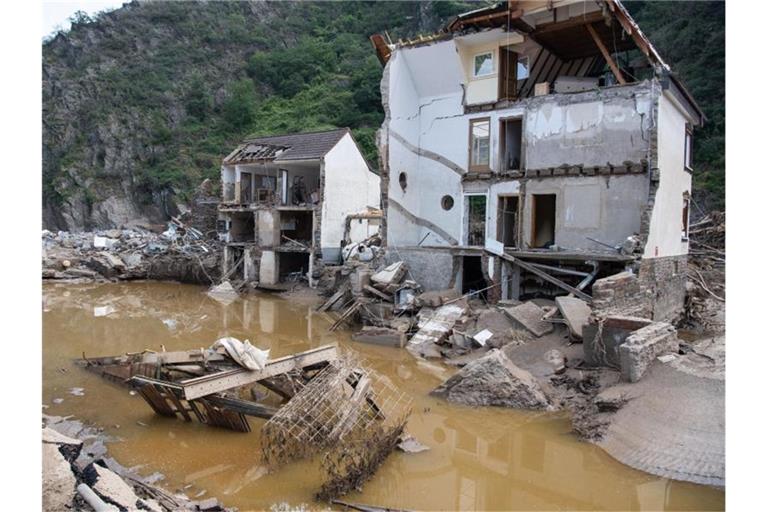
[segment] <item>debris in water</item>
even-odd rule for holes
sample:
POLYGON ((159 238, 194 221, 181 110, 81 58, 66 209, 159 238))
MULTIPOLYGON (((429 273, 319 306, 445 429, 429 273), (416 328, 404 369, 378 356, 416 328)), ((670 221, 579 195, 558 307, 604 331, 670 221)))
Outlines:
POLYGON ((401 451, 408 453, 417 453, 430 450, 430 448, 420 442, 413 436, 409 434, 406 434, 401 437, 397 446, 401 451))
POLYGON ((76 387, 74 387, 69 390, 69 394, 73 395, 74 396, 84 396, 84 388, 76 387))

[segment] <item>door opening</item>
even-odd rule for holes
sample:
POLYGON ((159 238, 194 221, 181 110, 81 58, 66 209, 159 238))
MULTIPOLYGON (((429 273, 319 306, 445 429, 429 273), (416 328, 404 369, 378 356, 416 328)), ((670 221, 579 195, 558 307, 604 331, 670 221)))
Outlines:
POLYGON ((462 260, 462 294, 472 293, 473 292, 483 290, 472 297, 487 299, 487 290, 488 284, 483 275, 482 268, 482 260, 480 256, 464 256, 462 260))
POLYGON ((252 177, 251 173, 241 172, 240 177, 241 191, 241 195, 240 202, 243 204, 248 204, 252 203, 252 190, 251 183, 252 177))
POLYGON ((556 205, 556 194, 534 194, 532 197, 532 222, 531 245, 534 248, 545 248, 555 244, 556 205))
POLYGON ((486 217, 486 210, 487 196, 483 195, 468 195, 467 198, 467 213, 466 222, 467 244, 470 246, 485 246, 486 217))
POLYGON ((497 228, 497 239, 506 247, 516 247, 517 220, 518 206, 518 196, 498 196, 498 203, 497 228))
POLYGON ((499 47, 500 62, 499 75, 499 100, 508 100, 515 99, 517 95, 517 53, 505 47, 499 47))

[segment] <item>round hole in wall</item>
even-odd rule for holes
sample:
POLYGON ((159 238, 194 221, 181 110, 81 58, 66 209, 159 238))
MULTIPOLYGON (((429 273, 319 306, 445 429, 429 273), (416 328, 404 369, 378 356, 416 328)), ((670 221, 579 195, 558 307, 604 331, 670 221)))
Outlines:
POLYGON ((407 186, 407 174, 404 172, 400 172, 398 181, 400 186, 403 191, 405 191, 407 186))
POLYGON ((452 209, 454 205, 454 200, 451 195, 446 195, 441 198, 441 205, 443 209, 447 211, 452 209))

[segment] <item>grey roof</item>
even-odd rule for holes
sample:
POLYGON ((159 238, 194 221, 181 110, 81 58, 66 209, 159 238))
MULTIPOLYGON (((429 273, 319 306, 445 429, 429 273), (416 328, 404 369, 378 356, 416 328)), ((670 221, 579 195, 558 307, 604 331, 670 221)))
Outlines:
POLYGON ((228 156, 223 161, 229 164, 240 162, 258 160, 272 160, 277 161, 296 160, 319 159, 327 154, 350 129, 342 128, 328 131, 292 134, 250 138, 246 140, 228 156))

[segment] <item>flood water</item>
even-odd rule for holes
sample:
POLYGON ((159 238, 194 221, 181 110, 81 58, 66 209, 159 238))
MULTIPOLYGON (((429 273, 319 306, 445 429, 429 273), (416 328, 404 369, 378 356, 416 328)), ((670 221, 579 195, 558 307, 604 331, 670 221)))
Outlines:
POLYGON ((334 318, 313 312, 309 304, 264 294, 247 297, 225 306, 207 297, 203 287, 170 283, 83 284, 79 285, 45 284, 43 288, 43 403, 49 405, 46 414, 71 415, 104 428, 105 432, 123 441, 110 444, 110 454, 126 467, 142 465, 142 475, 159 471, 167 477, 160 484, 172 491, 184 489, 189 496, 218 497, 224 504, 244 510, 262 510, 281 502, 321 509, 311 498, 320 485, 320 475, 313 462, 294 463, 268 475, 259 461, 259 430, 264 420, 249 418, 253 432, 241 433, 155 416, 142 398, 73 365, 72 360, 81 356, 113 355, 150 349, 184 350, 210 346, 218 337, 233 336, 271 350, 271 358, 334 342, 358 352, 374 368, 411 396, 414 406, 407 430, 432 449, 418 454, 393 453, 362 491, 348 496, 344 500, 372 505, 419 510, 724 510, 724 491, 658 478, 623 466, 595 446, 576 440, 569 432, 569 423, 565 414, 533 413, 497 408, 472 408, 450 405, 427 394, 453 372, 440 364, 418 362, 406 350, 352 343, 347 332, 327 332, 334 318), (83 397, 69 394, 72 387, 85 388, 83 397))

